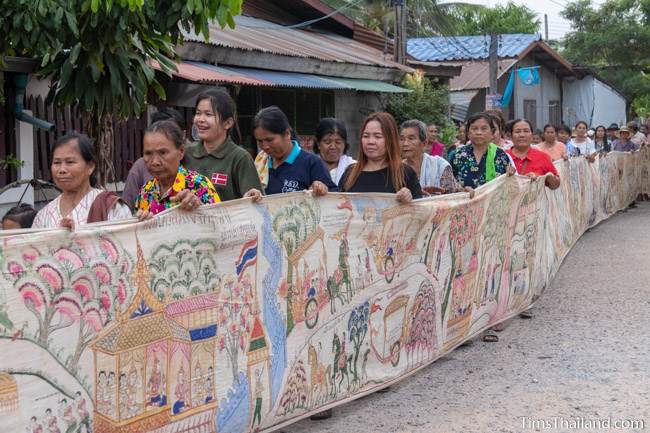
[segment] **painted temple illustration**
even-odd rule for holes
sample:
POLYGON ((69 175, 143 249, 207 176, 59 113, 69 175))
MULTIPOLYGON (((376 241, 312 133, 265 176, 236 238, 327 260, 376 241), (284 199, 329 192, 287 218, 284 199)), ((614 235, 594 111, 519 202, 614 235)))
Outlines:
MULTIPOLYGON (((118 314, 115 322, 101 333, 92 345, 94 359, 95 397, 94 431, 98 433, 135 433, 171 431, 179 433, 216 433, 216 418, 219 398, 225 397, 216 395, 217 348, 217 328, 218 314, 223 304, 218 291, 197 295, 167 303, 159 301, 149 288, 150 275, 139 241, 137 247, 137 262, 133 277, 136 293, 128 309, 118 314)), ((269 351, 265 332, 260 319, 256 313, 250 333, 247 337, 248 377, 256 386, 250 390, 260 395, 264 387, 269 391, 269 351)), ((258 401, 251 396, 252 405, 258 401)))

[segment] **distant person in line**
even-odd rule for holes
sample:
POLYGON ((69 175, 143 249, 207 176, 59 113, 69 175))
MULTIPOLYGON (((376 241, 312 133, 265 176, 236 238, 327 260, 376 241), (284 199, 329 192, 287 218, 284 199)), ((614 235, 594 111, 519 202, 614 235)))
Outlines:
POLYGON ((617 123, 612 123, 607 129, 608 140, 610 144, 614 142, 618 137, 617 136, 618 130, 619 132, 619 127, 617 123))
POLYGON ((152 124, 145 132, 143 140, 143 156, 148 170, 154 177, 143 186, 135 202, 138 217, 142 220, 148 219, 168 209, 178 206, 183 210, 191 211, 204 204, 218 203, 220 198, 210 180, 206 177, 181 165, 185 150, 184 134, 178 125, 169 119, 152 124))
POLYGON ((568 159, 568 156, 565 144, 557 140, 556 127, 550 124, 544 125, 543 134, 544 141, 538 145, 538 149, 548 155, 554 161, 562 159, 568 159))
POLYGON ((557 138, 558 140, 566 145, 569 141, 571 139, 572 131, 567 125, 563 124, 557 128, 557 138))
POLYGON ((597 153, 593 141, 587 136, 588 124, 584 121, 579 121, 576 123, 575 130, 576 136, 567 142, 567 151, 569 155, 574 157, 579 156, 583 156, 590 162, 594 162, 597 153))
POLYGON ((468 133, 469 143, 457 149, 451 164, 456 179, 462 187, 476 188, 495 179, 500 175, 505 173, 514 174, 514 170, 505 151, 492 142, 495 135, 495 125, 494 118, 485 112, 473 114, 468 120, 466 129, 468 133))
MULTIPOLYGON (((265 189, 266 195, 295 192, 306 190, 311 190, 315 196, 325 195, 329 191, 337 191, 338 189, 322 159, 313 153, 303 150, 297 141, 293 139, 292 130, 287 117, 281 109, 275 106, 263 108, 253 119, 253 131, 258 147, 262 150, 256 159, 256 166, 260 180, 265 189)), ((262 199, 261 190, 253 189, 244 196, 257 201, 262 199)))
POLYGON ((597 152, 609 152, 611 149, 610 143, 608 137, 607 131, 604 125, 600 125, 596 127, 594 137, 594 145, 597 152))
POLYGON ((401 126, 400 136, 400 140, 402 155, 404 162, 412 168, 417 174, 422 190, 429 195, 438 194, 450 193, 462 190, 455 180, 451 166, 445 159, 440 156, 433 156, 426 153, 426 126, 423 122, 414 119, 403 122, 401 126))
POLYGON ((630 142, 631 141, 639 148, 645 146, 648 142, 647 138, 645 134, 639 131, 638 123, 634 122, 628 122, 627 127, 631 134, 630 142))
POLYGON ((627 126, 624 126, 619 129, 618 134, 618 139, 613 142, 612 146, 612 150, 622 152, 633 152, 639 148, 631 139, 631 132, 627 126))
POLYGON ((195 105, 195 114, 193 120, 193 124, 198 136, 198 141, 187 145, 184 156, 183 165, 189 170, 195 171, 210 179, 222 202, 241 198, 251 189, 261 190, 261 184, 251 155, 242 147, 235 142, 239 139, 239 130, 237 124, 236 105, 229 93, 222 89, 210 89, 198 95, 195 105))
MULTIPOLYGON (((539 129, 535 129, 533 133, 532 140, 532 145, 537 146, 543 141, 543 132, 539 129)), ((513 144, 514 142, 514 136, 513 138, 513 144)))
POLYGON ((422 197, 422 192, 416 171, 402 161, 399 135, 397 125, 392 115, 386 112, 372 113, 364 122, 361 131, 361 143, 357 157, 357 162, 349 166, 340 181, 340 191, 345 192, 368 193, 391 193, 396 194, 396 200, 402 203, 407 203, 422 197))
POLYGON ((37 213, 33 207, 26 203, 21 203, 9 209, 2 218, 2 230, 25 229, 31 228, 37 213))
POLYGON ((512 141, 505 136, 506 132, 506 123, 503 114, 500 110, 489 110, 485 112, 493 118, 494 126, 493 137, 492 142, 504 150, 507 150, 512 147, 512 141))
POLYGON ((72 230, 77 226, 89 223, 130 218, 132 216, 130 208, 114 193, 100 189, 96 179, 96 169, 97 161, 91 141, 87 135, 73 132, 61 137, 56 141, 52 149, 51 173, 55 184, 63 192, 38 212, 33 222, 32 228, 51 228, 64 227, 72 230))
MULTIPOLYGON (((147 171, 145 160, 141 157, 135 161, 128 174, 122 194, 122 199, 134 210, 135 201, 142 187, 154 177, 147 171)), ((150 124, 165 120, 172 120, 177 123, 183 132, 184 136, 186 135, 186 123, 181 113, 175 109, 170 107, 163 107, 156 112, 151 114, 150 119, 150 124)))
POLYGON ((439 130, 438 126, 434 123, 427 124, 426 133, 426 145, 425 152, 429 153, 432 156, 438 156, 442 157, 445 152, 445 145, 439 141, 439 130))
POLYGON ((334 118, 323 118, 317 126, 315 134, 314 153, 319 155, 327 167, 334 183, 338 184, 342 175, 349 165, 357 161, 348 155, 349 145, 347 134, 347 130, 343 122, 334 118))

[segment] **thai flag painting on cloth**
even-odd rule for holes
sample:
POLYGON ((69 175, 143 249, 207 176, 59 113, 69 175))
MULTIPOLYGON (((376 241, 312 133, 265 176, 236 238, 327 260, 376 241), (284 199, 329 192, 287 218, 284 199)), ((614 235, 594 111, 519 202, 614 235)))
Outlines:
POLYGON ((250 240, 243 245, 241 252, 237 261, 236 262, 236 272, 239 281, 243 275, 244 270, 250 266, 256 264, 257 250, 257 238, 250 240))

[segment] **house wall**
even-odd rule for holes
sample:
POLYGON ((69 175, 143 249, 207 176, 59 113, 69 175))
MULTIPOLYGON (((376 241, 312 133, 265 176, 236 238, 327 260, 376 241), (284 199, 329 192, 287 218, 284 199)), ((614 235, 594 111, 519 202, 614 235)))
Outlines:
POLYGON ((592 128, 601 125, 607 126, 612 123, 623 124, 626 120, 626 101, 621 95, 609 86, 591 75, 579 80, 565 80, 563 86, 564 106, 564 120, 567 125, 574 126, 578 120, 585 120, 592 128))
MULTIPOLYGON (((551 70, 544 67, 540 67, 540 84, 536 86, 526 86, 522 84, 518 77, 516 78, 514 92, 514 118, 521 118, 526 117, 524 113, 525 100, 531 100, 535 101, 536 115, 534 119, 529 119, 535 128, 542 128, 545 124, 550 122, 550 101, 561 101, 561 79, 551 70)), ((528 56, 516 64, 516 67, 526 67, 539 65, 532 57, 528 56)))
POLYGON ((348 154, 354 157, 358 151, 360 134, 362 125, 366 117, 373 112, 382 110, 385 106, 387 96, 378 93, 349 91, 345 91, 335 91, 335 116, 346 125, 348 140, 350 147, 348 154))

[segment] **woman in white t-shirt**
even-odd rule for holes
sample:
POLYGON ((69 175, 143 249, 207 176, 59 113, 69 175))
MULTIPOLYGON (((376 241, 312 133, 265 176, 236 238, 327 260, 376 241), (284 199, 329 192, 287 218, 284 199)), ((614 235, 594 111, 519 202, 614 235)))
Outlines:
POLYGON ((576 137, 571 139, 567 143, 567 151, 570 156, 585 156, 592 163, 595 159, 596 149, 593 141, 587 136, 588 126, 586 122, 582 121, 578 121, 575 127, 576 137))
POLYGON ((87 223, 128 218, 132 217, 130 209, 116 194, 104 191, 96 187, 96 160, 90 139, 85 134, 71 133, 58 139, 52 148, 52 158, 51 171, 54 182, 62 193, 51 202, 38 212, 31 228, 53 228, 66 227, 72 229, 77 226, 87 223))

